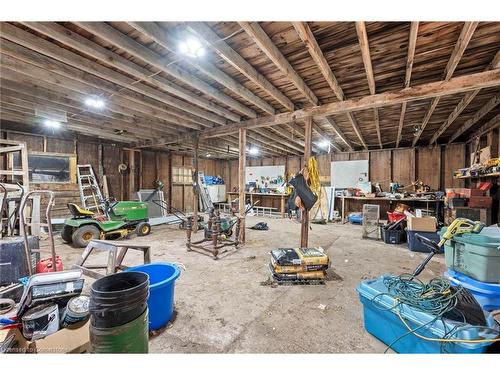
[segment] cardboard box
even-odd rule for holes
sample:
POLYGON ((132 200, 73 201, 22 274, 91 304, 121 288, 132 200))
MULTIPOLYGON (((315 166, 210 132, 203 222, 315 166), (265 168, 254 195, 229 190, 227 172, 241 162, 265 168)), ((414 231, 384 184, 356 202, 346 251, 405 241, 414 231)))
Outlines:
POLYGON ((7 340, 13 339, 14 345, 7 351, 11 353, 52 353, 56 354, 71 353, 83 353, 89 351, 90 337, 90 319, 85 322, 76 324, 70 327, 64 328, 51 335, 39 340, 31 341, 25 339, 20 329, 16 328, 0 330, 0 344, 7 340))
POLYGON ((429 232, 435 232, 437 227, 437 221, 435 217, 429 216, 423 217, 408 217, 407 220, 408 224, 407 225, 408 230, 416 231, 429 232))

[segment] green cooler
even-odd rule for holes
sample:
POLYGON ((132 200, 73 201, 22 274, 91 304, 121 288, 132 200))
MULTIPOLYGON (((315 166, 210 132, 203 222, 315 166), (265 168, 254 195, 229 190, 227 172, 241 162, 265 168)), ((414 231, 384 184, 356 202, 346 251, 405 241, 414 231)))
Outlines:
MULTIPOLYGON (((445 262, 447 267, 471 277, 479 281, 489 283, 500 283, 500 228, 496 227, 485 227, 479 234, 469 233, 454 236, 451 240, 447 241, 444 246, 445 252, 445 262)), ((440 232, 441 239, 447 228, 443 227, 440 232)))

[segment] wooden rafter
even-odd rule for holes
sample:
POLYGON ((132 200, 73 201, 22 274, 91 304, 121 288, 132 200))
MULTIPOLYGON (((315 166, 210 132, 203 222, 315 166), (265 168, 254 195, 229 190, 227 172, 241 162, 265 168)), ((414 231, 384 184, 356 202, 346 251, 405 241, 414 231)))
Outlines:
MULTIPOLYGON (((322 52, 311 30, 306 22, 292 22, 293 25, 299 36, 308 49, 309 53, 315 62, 327 82, 336 96, 338 100, 343 101, 345 97, 344 93, 322 52)), ((356 121, 353 115, 349 113, 347 115, 348 119, 361 142, 366 149, 366 142, 356 121)), ((331 119, 327 119, 328 123, 332 126, 334 130, 347 145, 351 149, 353 148, 352 143, 350 143, 340 130, 336 124, 332 125, 331 119)))
POLYGON ((163 29, 154 22, 130 22, 132 26, 146 35, 162 46, 170 51, 206 75, 220 83, 233 92, 271 115, 275 113, 274 108, 268 103, 254 94, 248 89, 209 62, 205 60, 194 58, 184 55, 178 51, 177 47, 180 43, 171 33, 163 29))
MULTIPOLYGON (((376 91, 376 87, 372 65, 369 46, 368 37, 366 29, 364 22, 355 22, 359 43, 362 54, 363 61, 368 82, 369 90, 371 95, 374 95, 376 91)), ((380 148, 383 148, 381 137, 379 120, 378 109, 374 108, 373 110, 374 114, 374 121, 375 125, 380 148)))
POLYGON ((484 106, 475 113, 473 117, 466 121, 450 138, 447 144, 451 143, 462 134, 469 129, 488 113, 497 106, 500 102, 500 91, 495 96, 490 99, 484 106))
MULTIPOLYGON (((419 22, 411 22, 410 27, 410 31, 408 45, 407 62, 406 60, 405 76, 404 87, 407 88, 410 86, 412 70, 414 59, 416 43, 418 35, 418 30, 419 22)), ((398 147, 401 140, 403 125, 404 127, 404 120, 407 106, 406 102, 402 104, 400 118, 398 128, 396 143, 396 148, 398 147)))
POLYGON ((284 94, 275 87, 261 74, 239 54, 233 49, 223 40, 204 22, 190 22, 187 27, 191 30, 222 58, 241 73, 275 99, 288 110, 294 110, 294 105, 291 100, 287 98, 284 94))
POLYGON ((55 44, 38 37, 10 24, 4 24, 2 27, 2 37, 9 40, 57 60, 86 72, 94 75, 141 94, 171 105, 181 110, 206 119, 215 123, 223 124, 227 123, 226 119, 169 95, 140 83, 135 80, 106 67, 97 64, 55 44))
MULTIPOLYGON (((459 37, 455 45, 455 47, 451 55, 443 74, 443 81, 447 81, 450 80, 464 52, 467 47, 478 24, 478 22, 465 22, 459 37)), ((412 142, 412 147, 415 146, 426 127, 439 102, 440 98, 436 96, 431 103, 430 107, 423 120, 421 125, 412 142)))
MULTIPOLYGON (((475 97, 479 94, 480 90, 475 90, 467 93, 452 111, 448 117, 445 121, 435 133, 428 144, 434 144, 438 139, 449 127, 458 117, 465 109, 475 97)), ((500 51, 498 51, 492 61, 485 70, 494 69, 500 68, 500 51)))
POLYGON ((441 81, 410 87, 405 89, 381 93, 360 98, 347 100, 295 111, 245 121, 238 124, 233 124, 212 129, 205 130, 201 132, 203 137, 210 137, 233 133, 239 128, 253 128, 270 126, 276 124, 284 123, 309 116, 323 117, 335 114, 363 110, 371 108, 389 106, 402 103, 450 95, 482 88, 500 86, 500 69, 494 69, 489 71, 453 78, 448 81, 441 81))
POLYGON ((295 86, 307 99, 310 102, 316 106, 319 102, 317 97, 293 68, 262 28, 257 22, 239 22, 240 25, 266 55, 274 64, 295 86))
POLYGON ((480 137, 486 133, 500 126, 500 114, 497 114, 496 116, 481 126, 474 134, 471 138, 476 138, 480 137))

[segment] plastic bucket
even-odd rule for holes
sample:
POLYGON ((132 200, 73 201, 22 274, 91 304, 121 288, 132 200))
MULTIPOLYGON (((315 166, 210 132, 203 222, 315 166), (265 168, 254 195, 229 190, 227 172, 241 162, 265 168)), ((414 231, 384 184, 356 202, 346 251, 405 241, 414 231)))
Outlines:
POLYGON ((150 283, 150 291, 147 303, 149 311, 149 330, 156 330, 166 325, 172 318, 174 307, 174 295, 175 281, 180 275, 180 270, 177 265, 169 263, 152 263, 126 269, 124 273, 131 272, 143 272, 149 275, 150 283))
POLYGON ((137 318, 144 313, 147 307, 147 301, 149 294, 149 276, 142 272, 123 272, 103 277, 92 284, 91 290, 89 310, 91 315, 91 324, 93 327, 106 328, 120 326, 129 322, 137 318))

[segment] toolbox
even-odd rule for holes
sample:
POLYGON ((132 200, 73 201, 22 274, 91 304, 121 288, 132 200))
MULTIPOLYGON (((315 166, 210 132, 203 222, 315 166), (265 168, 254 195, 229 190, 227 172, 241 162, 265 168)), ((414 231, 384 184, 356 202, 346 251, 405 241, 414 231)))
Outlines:
POLYGON ((492 197, 488 196, 472 196, 469 200, 469 207, 474 208, 490 208, 492 205, 492 197))
POLYGON ((456 286, 460 285, 471 293, 484 310, 489 311, 500 310, 500 284, 496 283, 483 283, 454 270, 448 269, 444 276, 449 279, 452 285, 456 286))
MULTIPOLYGON (((445 262, 447 267, 471 277, 481 282, 492 283, 500 283, 500 227, 485 227, 478 233, 466 233, 454 236, 452 239, 445 242, 445 262)), ((447 228, 443 227, 440 233, 441 237, 444 234, 447 228)))
MULTIPOLYGON (((471 340, 492 339, 496 338, 497 334, 477 327, 447 319, 437 319, 432 315, 413 308, 404 304, 400 304, 389 294, 384 282, 387 275, 375 279, 362 281, 357 288, 360 300, 363 306, 364 324, 366 331, 399 353, 454 353, 458 354, 477 353, 484 353, 492 343, 488 342, 478 342, 474 343, 458 342, 443 343, 438 341, 431 341, 420 338, 410 332, 396 312, 397 310, 406 323, 413 329, 420 327, 418 334, 422 336, 435 339, 444 337, 448 332, 456 330, 460 325, 461 329, 454 338, 471 340)), ((488 314, 486 318, 487 326, 495 330, 500 329, 492 315, 488 314)))
POLYGON ((473 189, 464 188, 461 190, 461 194, 463 198, 470 198, 474 196, 483 196, 484 194, 484 190, 472 188, 473 189))

